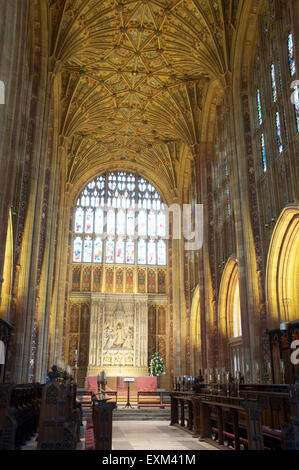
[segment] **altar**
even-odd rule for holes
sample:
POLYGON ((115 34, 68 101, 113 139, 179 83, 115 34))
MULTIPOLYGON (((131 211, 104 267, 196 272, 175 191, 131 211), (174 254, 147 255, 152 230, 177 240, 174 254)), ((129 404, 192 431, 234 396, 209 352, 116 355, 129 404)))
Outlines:
POLYGON ((97 376, 103 370, 105 370, 107 377, 116 378, 117 376, 138 377, 144 377, 148 375, 148 297, 144 294, 121 294, 93 293, 91 299, 90 337, 89 346, 89 360, 87 374, 88 378, 97 376))
MULTIPOLYGON (((136 377, 135 381, 130 383, 130 387, 132 396, 136 396, 138 391, 149 392, 153 392, 157 391, 157 377, 148 376, 146 377, 136 377)), ((111 377, 107 377, 106 392, 113 391, 117 391, 119 397, 126 396, 128 386, 125 380, 127 377, 123 376, 113 377, 109 376, 111 377)), ((87 387, 88 391, 92 391, 97 394, 98 389, 97 376, 91 376, 87 378, 87 387)))

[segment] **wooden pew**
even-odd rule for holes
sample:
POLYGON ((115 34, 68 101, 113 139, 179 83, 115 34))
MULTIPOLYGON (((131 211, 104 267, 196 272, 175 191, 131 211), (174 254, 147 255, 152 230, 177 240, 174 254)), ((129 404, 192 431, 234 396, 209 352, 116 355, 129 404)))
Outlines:
POLYGON ((72 383, 71 378, 66 376, 62 377, 58 371, 56 366, 53 366, 51 372, 49 372, 50 381, 44 386, 43 390, 41 407, 39 424, 38 449, 43 450, 75 450, 80 437, 80 427, 82 419, 81 412, 76 402, 76 386, 72 383))
POLYGON ((165 409, 165 407, 171 407, 170 402, 166 402, 165 399, 166 398, 170 396, 170 392, 160 391, 138 391, 137 394, 137 408, 146 407, 158 407, 162 409, 165 409))
POLYGON ((191 433, 194 432, 194 422, 195 418, 194 409, 194 396, 193 392, 175 392, 170 394, 171 398, 171 425, 178 425, 191 433))
POLYGON ((224 445, 225 439, 236 450, 240 450, 242 443, 247 450, 264 450, 261 417, 262 405, 256 402, 241 401, 241 405, 203 399, 200 402, 200 437, 210 439, 215 432, 220 447, 224 445), (215 425, 211 425, 214 421, 215 425))
POLYGON ((289 385, 289 392, 290 414, 290 421, 284 425, 283 432, 284 450, 299 450, 299 385, 298 368, 296 371, 296 381, 294 385, 289 385))
POLYGON ((13 384, 1 384, 0 387, 0 450, 15 450, 15 439, 17 427, 16 410, 10 406, 11 404, 11 397, 13 389, 13 384))
POLYGON ((26 384, 18 385, 10 384, 0 385, 0 450, 13 450, 18 449, 37 432, 37 425, 39 418, 42 385, 38 384, 26 384))
POLYGON ((242 384, 238 387, 234 382, 233 384, 217 386, 213 385, 206 385, 206 388, 200 390, 199 395, 207 397, 213 396, 215 400, 231 400, 231 403, 238 398, 251 401, 257 401, 263 405, 262 416, 262 430, 265 444, 265 448, 272 449, 285 449, 283 431, 285 424, 290 421, 290 416, 289 385, 263 384, 242 384))
MULTIPOLYGON (((254 449, 254 441, 249 436, 255 429, 249 417, 260 409, 260 430, 263 442, 258 444, 258 448, 273 449, 281 449, 292 448, 294 440, 292 436, 297 428, 290 429, 286 424, 291 422, 291 415, 289 390, 291 386, 252 385, 240 387, 240 389, 232 388, 223 389, 207 384, 205 388, 201 386, 197 393, 187 392, 172 392, 171 397, 171 424, 179 426, 193 433, 194 437, 200 437, 202 421, 209 421, 209 427, 210 439, 212 435, 222 445, 225 441, 238 449, 241 444, 244 449, 254 449), (209 413, 201 407, 207 407, 207 403, 213 403, 209 413), (193 410, 189 408, 191 400, 193 404, 193 410), (244 403, 250 406, 246 411, 244 403), (200 404, 205 400, 205 406, 200 404), (225 419, 222 423, 222 414, 225 419), (235 413, 238 408, 238 415, 235 413)), ((292 422, 297 422, 295 417, 292 422)))

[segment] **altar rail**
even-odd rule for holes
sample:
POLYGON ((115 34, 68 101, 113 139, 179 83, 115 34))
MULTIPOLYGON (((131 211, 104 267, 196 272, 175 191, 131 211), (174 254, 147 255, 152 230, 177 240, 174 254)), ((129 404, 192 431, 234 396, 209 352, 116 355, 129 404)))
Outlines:
POLYGON ((171 393, 171 425, 176 425, 191 433, 196 437, 208 439, 214 439, 213 443, 222 447, 225 443, 228 448, 249 450, 260 449, 294 449, 298 448, 299 426, 299 385, 270 386, 266 385, 242 385, 233 396, 229 394, 229 388, 225 395, 220 387, 217 392, 214 387, 206 384, 197 393, 191 392, 179 392, 175 391, 171 393))

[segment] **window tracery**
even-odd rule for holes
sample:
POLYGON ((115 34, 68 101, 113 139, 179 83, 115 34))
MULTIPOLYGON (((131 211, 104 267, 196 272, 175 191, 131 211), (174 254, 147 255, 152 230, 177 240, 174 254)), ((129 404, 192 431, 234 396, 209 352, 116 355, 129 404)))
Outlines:
POLYGON ((73 263, 94 263, 138 265, 157 265, 162 266, 167 264, 167 243, 162 239, 167 237, 166 223, 167 219, 164 205, 155 187, 142 177, 132 173, 120 172, 110 172, 96 178, 85 187, 79 196, 76 207, 74 217, 73 263))
MULTIPOLYGON (((273 159, 286 151, 294 133, 299 131, 299 102, 292 105, 289 94, 285 93, 286 88, 289 88, 296 72, 296 68, 294 52, 293 35, 290 29, 289 8, 285 9, 282 18, 277 13, 275 3, 271 1, 271 6, 268 10, 268 14, 262 15, 259 31, 259 42, 257 46, 254 69, 253 92, 255 96, 254 114, 257 156, 257 163, 262 177, 274 163, 273 159), (294 122, 289 118, 290 114, 295 114, 295 127, 294 122), (294 113, 290 108, 294 105, 294 113)), ((281 2, 280 8, 285 3, 281 2)))

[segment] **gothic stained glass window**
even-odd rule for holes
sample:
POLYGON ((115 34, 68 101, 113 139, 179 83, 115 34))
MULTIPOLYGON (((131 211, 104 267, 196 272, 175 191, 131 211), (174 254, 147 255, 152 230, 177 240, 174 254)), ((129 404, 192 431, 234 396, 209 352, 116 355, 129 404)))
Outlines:
POLYGON ((97 263, 102 263, 102 262, 103 242, 101 238, 97 237, 94 241, 94 262, 97 263))
POLYGON ((277 69, 278 81, 279 89, 280 93, 282 91, 282 87, 283 83, 282 84, 281 68, 280 59, 278 59, 277 62, 277 69))
POLYGON ((156 263, 156 243, 152 240, 151 239, 148 243, 148 264, 151 265, 155 265, 156 263))
POLYGON ((158 243, 157 247, 158 255, 158 265, 166 265, 166 244, 164 240, 160 240, 158 243))
POLYGON ((147 220, 146 212, 145 210, 141 210, 138 215, 138 235, 141 236, 145 236, 147 235, 146 218, 147 220))
POLYGON ((291 76, 295 75, 296 71, 296 68, 294 54, 294 50, 293 37, 291 32, 288 37, 288 52, 289 64, 290 68, 291 76))
POLYGON ((102 209, 98 208, 95 212, 95 233, 97 234, 101 234, 103 233, 104 223, 104 213, 102 209))
POLYGON ((122 209, 118 211, 117 216, 117 234, 120 235, 125 235, 125 221, 126 219, 124 209, 123 211, 122 209))
POLYGON ((257 104, 258 120, 258 124, 261 125, 262 123, 262 114, 261 97, 260 91, 258 88, 257 93, 257 104))
POLYGON ((112 210, 108 210, 107 217, 107 234, 110 235, 114 235, 115 231, 115 214, 114 210, 110 209, 112 210))
POLYGON ((261 146, 262 160, 263 172, 265 173, 267 170, 266 153, 265 145, 265 141, 264 134, 261 134, 261 146))
POLYGON ((86 210, 85 217, 85 233, 91 234, 93 231, 93 223, 94 213, 93 209, 89 208, 86 210))
POLYGON ((166 235, 166 216, 164 212, 160 211, 158 214, 157 219, 158 220, 157 225, 157 235, 161 237, 165 237, 166 235))
POLYGON ((299 103, 296 103, 295 106, 295 112, 296 122, 297 132, 299 132, 299 103))
POLYGON ((124 262, 124 242, 122 239, 118 239, 116 243, 116 253, 115 262, 118 264, 123 264, 124 262))
POLYGON ((133 211, 128 211, 127 216, 127 235, 132 236, 135 234, 135 216, 133 211))
POLYGON ((109 239, 106 243, 106 263, 109 264, 113 264, 114 262, 114 240, 109 239))
POLYGON ((83 262, 87 263, 91 263, 92 259, 92 241, 91 237, 86 237, 84 240, 84 251, 83 262))
POLYGON ((229 176, 228 161, 226 157, 225 162, 225 176, 227 177, 229 176))
POLYGON ((283 113, 282 117, 283 121, 284 131, 285 141, 287 145, 288 142, 288 134, 286 120, 285 110, 283 108, 283 113))
POLYGON ((164 212, 164 205, 155 187, 142 177, 132 173, 120 172, 108 172, 88 183, 78 198, 74 214, 73 262, 119 264, 142 264, 159 265, 166 264, 167 242, 160 243, 166 238, 168 218, 164 212), (82 237, 77 235, 82 233, 82 237))
POLYGON ((148 235, 152 237, 154 237, 156 234, 156 214, 154 211, 150 211, 148 215, 148 235))
POLYGON ((133 241, 132 240, 128 240, 126 244, 126 263, 129 264, 134 264, 135 258, 135 245, 133 241))
POLYGON ((90 188, 85 188, 83 192, 82 199, 82 206, 88 207, 90 204, 90 200, 89 193, 88 189, 90 188))
POLYGON ((271 71, 272 89, 272 93, 273 101, 276 102, 277 100, 277 90, 276 81, 275 66, 273 63, 271 66, 271 71))
POLYGON ((226 199, 227 215, 230 216, 231 214, 231 207, 230 194, 230 190, 228 185, 226 188, 226 199))
POLYGON ((281 130, 280 117, 278 112, 276 112, 276 132, 278 147, 280 153, 284 152, 283 151, 282 138, 281 134, 281 130))
MULTIPOLYGON (((294 52, 293 36, 291 32, 288 37, 288 53, 289 63, 291 75, 292 77, 295 75, 296 71, 296 67, 294 53, 294 52)), ((293 85, 294 90, 293 94, 295 115, 297 132, 299 132, 299 91, 297 83, 295 86, 293 85)))
POLYGON ((138 243, 138 264, 146 264, 146 242, 144 239, 140 239, 138 243))
POLYGON ((80 237, 76 237, 74 241, 73 257, 73 261, 76 262, 81 262, 82 260, 82 238, 80 237))
POLYGON ((82 208, 78 208, 75 213, 75 233, 83 233, 84 215, 84 211, 82 208))

